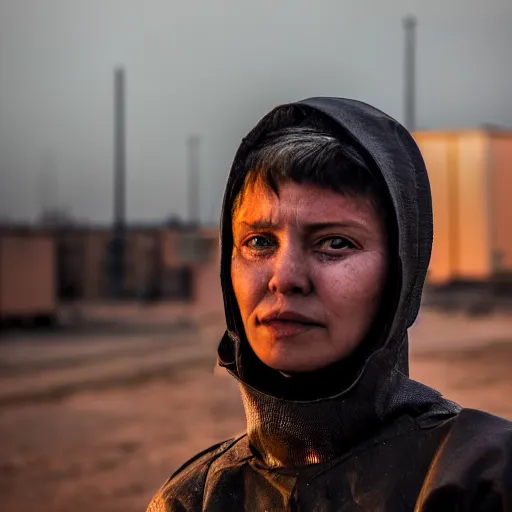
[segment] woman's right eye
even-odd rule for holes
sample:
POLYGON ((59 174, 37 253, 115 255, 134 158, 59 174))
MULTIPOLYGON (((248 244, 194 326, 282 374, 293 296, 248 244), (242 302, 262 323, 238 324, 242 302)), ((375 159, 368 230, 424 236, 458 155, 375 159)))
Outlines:
POLYGON ((251 238, 246 241, 244 245, 248 246, 249 248, 258 250, 265 249, 266 249, 273 246, 273 243, 266 237, 259 235, 251 238))

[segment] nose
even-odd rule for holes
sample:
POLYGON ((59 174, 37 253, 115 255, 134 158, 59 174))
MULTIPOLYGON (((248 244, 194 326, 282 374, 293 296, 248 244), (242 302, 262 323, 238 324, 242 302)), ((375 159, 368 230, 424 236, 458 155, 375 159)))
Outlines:
POLYGON ((291 295, 289 294, 307 295, 311 292, 313 288, 308 267, 306 256, 299 247, 295 247, 291 244, 286 244, 285 246, 281 246, 273 259, 272 274, 269 283, 269 289, 272 293, 276 294, 291 295))

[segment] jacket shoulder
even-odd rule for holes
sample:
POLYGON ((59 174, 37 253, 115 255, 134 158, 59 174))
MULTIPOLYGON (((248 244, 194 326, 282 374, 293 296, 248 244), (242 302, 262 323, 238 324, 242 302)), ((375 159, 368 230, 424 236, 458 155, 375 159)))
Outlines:
POLYGON ((512 422, 504 418, 482 411, 474 409, 467 409, 463 408, 459 413, 455 424, 457 429, 463 432, 466 432, 469 437, 474 436, 480 436, 483 434, 490 434, 497 435, 499 440, 507 440, 512 443, 512 422))
POLYGON ((172 474, 154 496, 149 504, 146 512, 183 512, 193 510, 202 510, 202 503, 203 493, 208 472, 213 462, 227 452, 235 445, 247 435, 243 434, 214 445, 200 452, 187 461, 172 474))
POLYGON ((432 461, 415 509, 419 512, 430 512, 444 510, 469 510, 468 505, 479 504, 478 510, 501 511, 503 503, 512 503, 512 422, 482 411, 470 409, 462 409, 450 423, 450 428, 432 461))
MULTIPOLYGON (((455 452, 462 454, 458 460, 457 465, 464 461, 469 466, 475 462, 482 463, 489 453, 499 454, 500 458, 507 459, 512 462, 512 422, 504 418, 479 410, 463 408, 451 422, 448 436, 440 453, 455 452)), ((456 462, 452 459, 451 463, 456 462)))

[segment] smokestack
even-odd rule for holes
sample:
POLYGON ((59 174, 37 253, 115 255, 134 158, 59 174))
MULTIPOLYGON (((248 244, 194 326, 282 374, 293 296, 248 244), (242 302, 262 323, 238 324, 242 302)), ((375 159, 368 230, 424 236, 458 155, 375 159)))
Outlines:
POLYGON ((116 68, 114 74, 114 191, 114 195, 113 199, 114 203, 114 227, 117 232, 123 231, 125 226, 125 198, 126 194, 125 173, 125 74, 123 68, 116 68))
POLYGON ((200 141, 199 136, 193 135, 188 138, 187 144, 188 150, 188 167, 187 171, 188 175, 188 219, 191 226, 198 227, 200 223, 200 197, 199 184, 200 180, 199 171, 199 151, 200 141))
POLYGON ((411 132, 416 129, 416 117, 415 113, 416 101, 415 96, 416 90, 415 77, 416 37, 416 32, 417 20, 414 16, 410 15, 403 18, 403 23, 405 34, 404 72, 404 123, 406 128, 411 132))
POLYGON ((113 236, 110 248, 110 260, 111 292, 114 297, 119 298, 123 296, 124 288, 125 253, 125 215, 126 211, 125 202, 126 193, 125 172, 125 76, 124 68, 116 68, 114 72, 114 149, 113 216, 113 236))

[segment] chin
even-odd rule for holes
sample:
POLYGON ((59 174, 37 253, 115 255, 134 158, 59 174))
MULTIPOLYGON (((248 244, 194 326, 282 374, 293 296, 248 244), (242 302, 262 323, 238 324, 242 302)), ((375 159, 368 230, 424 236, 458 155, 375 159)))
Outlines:
POLYGON ((294 343, 273 340, 263 344, 252 346, 253 350, 256 355, 264 364, 277 371, 287 374, 308 373, 318 371, 329 366, 334 363, 343 359, 349 355, 352 350, 344 350, 337 353, 328 350, 324 351, 318 350, 320 346, 312 347, 309 340, 304 344, 298 343, 296 339, 294 343))
POLYGON ((329 366, 330 362, 320 361, 316 361, 306 355, 300 357, 277 353, 258 354, 256 351, 256 354, 263 363, 273 369, 282 373, 287 374, 307 373, 316 371, 328 366, 329 366))
POLYGON ((249 344, 256 355, 265 365, 277 371, 288 374, 315 372, 327 367, 334 363, 348 357, 358 343, 350 343, 351 338, 333 341, 329 338, 313 332, 302 333, 299 335, 280 338, 270 335, 266 332, 249 332, 247 337, 249 344))

